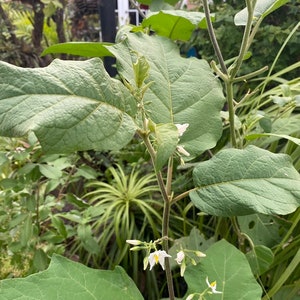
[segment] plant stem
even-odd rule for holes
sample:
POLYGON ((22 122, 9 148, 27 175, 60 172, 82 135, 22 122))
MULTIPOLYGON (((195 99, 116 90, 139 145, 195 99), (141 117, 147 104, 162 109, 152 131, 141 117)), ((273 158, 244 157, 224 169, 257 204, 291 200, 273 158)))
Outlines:
POLYGON ((206 19, 208 32, 216 55, 217 57, 223 73, 226 74, 228 73, 227 70, 223 57, 223 56, 219 47, 214 31, 210 17, 210 12, 208 2, 207 0, 203 0, 203 6, 206 19))
MULTIPOLYGON (((169 260, 170 259, 166 258, 165 263, 165 270, 167 281, 168 291, 170 300, 174 300, 175 298, 173 282, 172 274, 169 260)), ((164 201, 163 221, 162 228, 162 236, 168 236, 169 222, 170 212, 170 208, 171 206, 170 201, 164 201)), ((168 243, 168 239, 164 239, 162 245, 163 245, 163 249, 168 253, 169 248, 168 243)))
POLYGON ((226 82, 225 80, 226 89, 226 93, 228 106, 229 117, 230 127, 230 135, 232 147, 236 148, 237 144, 236 140, 235 125, 235 112, 233 94, 233 84, 231 80, 229 78, 226 82))
MULTIPOLYGON (((162 237, 168 237, 171 200, 171 187, 173 164, 173 160, 174 159, 170 158, 168 163, 167 184, 165 185, 162 175, 160 171, 156 171, 156 175, 157 179, 163 199, 164 203, 163 217, 162 230, 162 237)), ((174 300, 175 298, 174 288, 172 274, 169 260, 167 257, 165 260, 165 272, 167 280, 168 291, 170 300, 174 300)), ((150 155, 153 167, 155 168, 155 159, 156 153, 151 143, 147 134, 140 132, 140 136, 141 136, 147 148, 150 155)), ((163 239, 162 245, 163 249, 168 253, 169 248, 168 243, 168 239, 163 239)))
POLYGON ((249 40, 250 42, 250 37, 253 19, 254 9, 256 2, 257 1, 250 0, 246 0, 246 3, 248 12, 248 16, 247 21, 244 32, 241 46, 239 54, 236 61, 233 63, 231 73, 230 71, 230 76, 233 80, 237 74, 242 64, 245 55, 250 45, 249 40))
POLYGON ((184 192, 181 194, 173 198, 171 201, 172 204, 188 196, 190 192, 194 191, 198 189, 198 187, 196 187, 194 188, 189 190, 185 192, 184 192))

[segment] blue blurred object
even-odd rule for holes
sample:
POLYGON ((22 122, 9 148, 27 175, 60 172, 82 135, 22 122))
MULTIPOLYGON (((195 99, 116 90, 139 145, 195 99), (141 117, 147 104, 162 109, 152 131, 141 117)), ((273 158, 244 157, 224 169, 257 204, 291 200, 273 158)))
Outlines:
POLYGON ((198 57, 197 51, 195 47, 191 47, 188 51, 187 53, 187 57, 198 57))

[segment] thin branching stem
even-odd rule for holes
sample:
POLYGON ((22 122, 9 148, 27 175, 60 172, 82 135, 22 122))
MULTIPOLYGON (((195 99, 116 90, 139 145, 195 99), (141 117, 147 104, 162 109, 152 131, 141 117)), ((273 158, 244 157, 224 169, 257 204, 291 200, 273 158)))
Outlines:
POLYGON ((217 40, 214 31, 210 17, 210 12, 208 2, 207 0, 203 0, 203 6, 207 24, 209 36, 213 46, 215 53, 217 57, 223 73, 226 74, 228 73, 227 70, 224 59, 217 40))
POLYGON ((232 66, 232 69, 230 73, 230 77, 233 79, 235 78, 241 66, 244 59, 245 55, 248 50, 250 46, 250 38, 254 13, 254 9, 256 2, 256 0, 246 0, 246 3, 248 12, 248 16, 245 28, 241 45, 239 54, 237 58, 237 59, 232 66))
MULTIPOLYGON (((156 175, 159 187, 163 198, 164 204, 163 216, 162 233, 162 237, 167 237, 169 232, 169 223, 171 203, 170 201, 171 197, 171 180, 172 176, 171 174, 173 167, 173 161, 170 157, 168 168, 168 177, 167 181, 170 183, 166 184, 165 185, 161 171, 156 171, 156 175)), ((166 274, 169 297, 170 300, 174 300, 175 298, 173 279, 169 259, 166 259, 165 264, 165 274, 166 274)), ((140 132, 140 136, 141 136, 147 148, 150 155, 153 167, 155 168, 155 161, 156 153, 147 134, 140 132)), ((168 243, 168 239, 164 239, 162 243, 163 248, 168 254, 169 247, 168 243)))

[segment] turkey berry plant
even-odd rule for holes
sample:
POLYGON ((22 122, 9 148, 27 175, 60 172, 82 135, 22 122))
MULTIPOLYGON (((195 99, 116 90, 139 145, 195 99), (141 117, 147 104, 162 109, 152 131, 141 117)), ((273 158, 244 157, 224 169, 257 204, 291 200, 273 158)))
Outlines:
MULTIPOLYGON (((119 79, 111 78, 106 72, 100 59, 96 58, 78 62, 56 60, 45 68, 23 69, 1 62, 0 120, 1 126, 0 133, 4 136, 21 136, 33 131, 46 153, 68 153, 93 149, 101 151, 121 149, 133 139, 140 138, 146 147, 157 179, 163 205, 161 237, 154 241, 139 241, 128 235, 126 242, 132 246, 131 251, 143 251, 145 270, 149 263, 151 271, 158 263, 165 272, 169 299, 175 299, 172 269, 176 263, 188 286, 184 299, 261 299, 264 292, 264 299, 269 299, 279 292, 288 278, 292 278, 300 259, 300 251, 290 250, 288 245, 300 243, 293 235, 299 219, 300 187, 300 176, 288 155, 276 153, 255 146, 256 139, 267 136, 287 139, 299 147, 300 141, 297 137, 274 133, 258 122, 262 119, 254 108, 251 112, 253 119, 251 127, 246 128, 247 122, 238 126, 238 108, 249 104, 253 96, 251 91, 240 100, 234 99, 234 87, 240 83, 256 77, 267 71, 266 67, 249 74, 239 75, 240 68, 246 58, 259 26, 269 13, 283 5, 286 1, 246 0, 246 7, 235 16, 235 25, 245 28, 239 54, 229 63, 225 61, 214 32, 207 0, 203 0, 204 13, 167 10, 150 13, 139 27, 124 27, 119 29, 115 45, 98 44, 99 56, 106 55, 115 57, 119 79), (223 239, 210 245, 196 230, 192 230, 189 237, 184 237, 174 240, 169 237, 170 215, 172 206, 188 196, 202 213, 214 216, 230 218, 240 249, 223 239), (289 250, 290 259, 285 272, 271 286, 270 290, 262 290, 259 277, 271 267, 275 255, 267 245, 253 242, 253 235, 242 226, 244 218, 292 214, 292 225, 287 231, 283 239, 289 250), (211 61, 211 65, 201 59, 181 57, 175 40, 188 41, 195 28, 207 28, 218 62, 211 61), (173 185, 175 164, 192 165, 194 187, 181 193, 175 194, 173 185), (229 129, 230 142, 222 149, 215 147, 223 134, 223 122, 229 129), (201 162, 196 161, 205 152, 211 153, 211 158, 201 162), (225 104, 228 110, 220 114, 225 104)), ((92 294, 99 300, 104 292, 106 298, 115 298, 142 299, 141 294, 118 266, 115 271, 93 273, 90 281, 80 285, 86 294, 92 294), (115 282, 117 287, 107 287, 107 283, 115 282)), ((60 271, 60 264, 66 265, 67 271, 77 267, 70 262, 54 254, 49 269, 40 275, 36 274, 29 279, 38 282, 40 278, 51 278, 60 271)), ((9 280, 1 283, 6 299, 12 299, 11 287, 21 287, 24 281, 9 280)), ((44 54, 54 52, 73 52, 67 43, 47 49, 44 54)), ((82 55, 90 56, 89 43, 79 45, 82 55)), ((80 265, 80 272, 89 275, 93 272, 80 265)), ((297 95, 291 92, 291 98, 297 108, 297 95)), ((44 287, 49 300, 52 292, 44 287)), ((295 288, 296 280, 289 283, 295 288)), ((289 110, 290 118, 296 114, 289 110)), ((283 243, 274 252, 280 251, 283 243)))

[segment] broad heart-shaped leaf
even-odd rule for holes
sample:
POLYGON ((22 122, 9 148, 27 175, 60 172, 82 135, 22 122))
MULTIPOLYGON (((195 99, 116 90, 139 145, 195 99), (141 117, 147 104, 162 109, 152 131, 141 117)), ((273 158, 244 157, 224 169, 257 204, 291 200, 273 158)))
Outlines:
POLYGON ((91 42, 68 42, 66 43, 62 43, 53 45, 44 50, 41 55, 43 56, 49 54, 58 53, 62 53, 87 57, 96 57, 113 56, 108 50, 105 46, 110 45, 113 43, 101 42, 103 43, 91 42))
POLYGON ((204 295, 209 299, 236 300, 257 300, 261 299, 262 290, 260 286, 256 281, 253 275, 245 255, 225 240, 221 240, 213 245, 206 251, 206 255, 197 266, 193 266, 187 267, 184 277, 188 285, 187 295, 194 293, 200 293, 207 289, 206 277, 210 283, 216 281, 216 290, 222 292, 222 294, 204 295))
MULTIPOLYGON (((264 18, 269 14, 275 10, 282 6, 288 2, 288 0, 257 0, 254 10, 254 18, 264 18)), ((248 16, 248 12, 247 8, 245 8, 239 12, 235 15, 234 20, 235 25, 240 26, 246 25, 248 16)))
POLYGON ((220 111, 224 102, 224 98, 221 86, 217 78, 215 77, 206 61, 193 58, 182 58, 176 45, 168 39, 158 36, 149 36, 140 32, 136 33, 130 33, 125 30, 120 30, 120 34, 118 37, 122 42, 108 48, 117 57, 117 67, 120 74, 133 86, 135 85, 132 65, 136 62, 136 52, 140 53, 148 60, 150 67, 148 81, 152 83, 145 93, 144 100, 147 117, 157 124, 163 123, 184 124, 188 123, 190 125, 180 139, 180 144, 191 154, 190 158, 201 153, 206 150, 214 147, 222 133, 222 127, 220 115, 220 111))
POLYGON ((200 12, 190 12, 179 10, 167 10, 165 11, 151 13, 143 20, 142 25, 144 27, 148 27, 155 31, 159 35, 167 37, 173 40, 180 40, 185 41, 189 40, 191 36, 193 31, 198 28, 206 28, 205 14, 200 12))
POLYGON ((254 146, 250 146, 243 150, 233 149, 222 150, 210 160, 199 164, 194 170, 193 175, 195 185, 197 189, 191 192, 190 196, 195 206, 208 214, 222 216, 236 216, 256 213, 271 214, 287 214, 293 212, 300 204, 300 175, 294 168, 291 163, 289 156, 282 154, 274 154, 266 150, 261 149, 254 146))
POLYGON ((48 269, 39 273, 34 274, 25 278, 0 280, 1 300, 61 300, 59 299, 68 300, 101 300, 112 299, 117 300, 130 299, 134 300, 143 299, 137 288, 121 267, 117 267, 114 271, 98 270, 90 268, 57 255, 53 255, 50 265, 48 269))
POLYGON ((32 69, 15 67, 6 63, 0 63, 0 135, 15 137, 22 136, 31 131, 35 133, 45 151, 55 153, 66 153, 75 151, 92 149, 105 150, 119 149, 128 143, 132 138, 136 129, 133 119, 136 109, 135 100, 121 82, 109 77, 104 68, 102 61, 98 58, 85 61, 69 61, 55 60, 48 67, 32 69))

